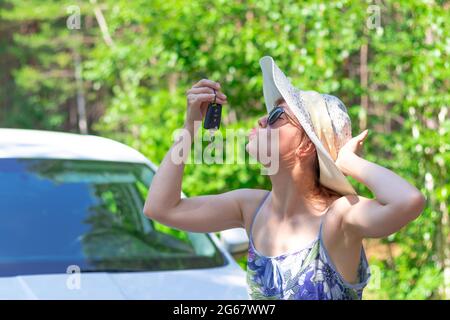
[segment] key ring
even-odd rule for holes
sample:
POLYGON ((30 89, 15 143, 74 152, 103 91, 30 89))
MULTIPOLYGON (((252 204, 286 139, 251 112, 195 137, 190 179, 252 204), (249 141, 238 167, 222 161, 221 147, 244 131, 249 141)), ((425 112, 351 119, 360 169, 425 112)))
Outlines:
POLYGON ((212 103, 216 104, 216 97, 217 95, 215 90, 213 87, 214 94, 215 94, 214 98, 214 102, 212 103))

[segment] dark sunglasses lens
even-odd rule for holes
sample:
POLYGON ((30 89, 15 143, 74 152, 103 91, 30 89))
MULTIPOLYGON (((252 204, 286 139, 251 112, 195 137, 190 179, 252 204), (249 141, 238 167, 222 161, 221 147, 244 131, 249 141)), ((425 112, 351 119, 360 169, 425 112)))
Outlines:
POLYGON ((282 108, 276 107, 270 113, 268 117, 268 124, 271 125, 280 117, 283 112, 284 112, 282 108))

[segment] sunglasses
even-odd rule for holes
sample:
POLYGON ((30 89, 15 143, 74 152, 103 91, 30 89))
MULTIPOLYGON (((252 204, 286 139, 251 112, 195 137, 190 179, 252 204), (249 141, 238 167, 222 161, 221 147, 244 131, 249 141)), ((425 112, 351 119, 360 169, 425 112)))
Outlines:
POLYGON ((268 125, 272 126, 281 116, 283 114, 285 114, 290 121, 297 126, 295 120, 290 117, 287 112, 286 113, 283 107, 277 106, 278 107, 274 107, 270 112, 267 121, 268 125))

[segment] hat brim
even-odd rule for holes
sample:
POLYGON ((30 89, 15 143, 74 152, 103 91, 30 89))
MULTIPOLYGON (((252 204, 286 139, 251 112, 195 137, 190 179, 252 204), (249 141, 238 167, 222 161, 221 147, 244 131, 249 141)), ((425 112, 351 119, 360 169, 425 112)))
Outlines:
POLYGON ((268 56, 263 56, 259 62, 262 70, 263 78, 263 91, 267 112, 271 111, 276 101, 282 96, 302 126, 304 130, 316 147, 319 162, 320 174, 320 183, 342 195, 353 194, 357 194, 353 187, 335 163, 316 134, 313 127, 307 110, 304 105, 306 103, 326 103, 321 95, 314 91, 302 91, 295 88, 280 69, 276 65, 272 57, 268 56))

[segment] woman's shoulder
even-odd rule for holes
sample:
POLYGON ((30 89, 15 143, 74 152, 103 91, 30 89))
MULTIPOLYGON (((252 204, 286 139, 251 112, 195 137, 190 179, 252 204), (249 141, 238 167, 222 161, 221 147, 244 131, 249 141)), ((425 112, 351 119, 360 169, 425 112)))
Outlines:
POLYGON ((341 219, 344 214, 356 203, 366 198, 362 197, 358 195, 352 195, 354 194, 350 195, 336 196, 330 199, 329 209, 327 212, 327 219, 333 219, 337 220, 341 219))
POLYGON ((271 190, 258 189, 248 188, 242 188, 235 190, 238 195, 238 198, 242 213, 245 226, 248 226, 252 220, 253 215, 260 204, 271 190))
POLYGON ((353 195, 347 196, 349 195, 337 195, 329 198, 328 201, 327 209, 323 215, 322 219, 323 221, 323 229, 325 229, 327 234, 339 235, 341 232, 342 220, 343 216, 349 209, 354 202, 358 200, 357 196, 353 195))
POLYGON ((345 215, 356 202, 360 201, 361 196, 355 195, 347 195, 334 198, 322 219, 323 225, 323 237, 325 241, 329 243, 329 248, 339 246, 347 251, 349 246, 354 248, 356 252, 361 244, 361 239, 357 238, 348 237, 348 234, 344 232, 343 225, 343 219, 345 215))

